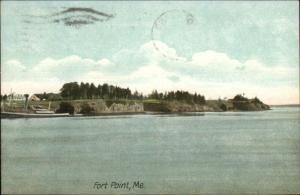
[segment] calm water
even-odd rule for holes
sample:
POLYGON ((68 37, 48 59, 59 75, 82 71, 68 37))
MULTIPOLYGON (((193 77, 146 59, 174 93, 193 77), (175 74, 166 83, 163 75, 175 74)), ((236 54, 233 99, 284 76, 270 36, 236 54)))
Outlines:
POLYGON ((291 193, 300 192, 300 139, 299 108, 275 108, 271 111, 239 113, 207 113, 203 116, 143 115, 39 119, 1 119, 2 143, 2 193, 82 193, 86 194, 101 193, 200 193, 291 193), (144 189, 98 189, 93 188, 96 181, 100 183, 116 181, 121 182, 130 182, 139 181, 144 183, 144 189))

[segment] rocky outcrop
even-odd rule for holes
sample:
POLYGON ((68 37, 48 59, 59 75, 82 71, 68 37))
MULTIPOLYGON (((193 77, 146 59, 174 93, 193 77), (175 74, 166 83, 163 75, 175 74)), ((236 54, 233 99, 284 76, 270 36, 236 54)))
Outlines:
POLYGON ((179 102, 169 102, 171 103, 167 103, 167 105, 168 109, 172 112, 200 112, 209 111, 213 111, 213 109, 205 105, 195 104, 191 104, 179 102))
POLYGON ((123 113, 136 112, 144 112, 144 108, 142 103, 133 102, 121 103, 116 103, 108 104, 104 101, 106 100, 99 99, 99 100, 78 101, 74 101, 73 104, 75 111, 75 113, 94 114, 109 113, 120 113, 125 112, 123 113), (83 108, 85 110, 89 110, 89 112, 83 112, 83 108), (89 109, 85 108, 89 107, 89 109))
POLYGON ((269 106, 261 102, 257 102, 253 100, 248 100, 250 101, 234 101, 232 102, 233 106, 233 110, 238 111, 258 111, 269 110, 270 108, 269 106))
POLYGON ((123 104, 113 103, 108 109, 109 112, 143 112, 144 110, 143 104, 140 104, 135 102, 131 104, 123 104))
POLYGON ((145 111, 158 112, 213 112, 236 111, 261 111, 270 109, 271 108, 267 105, 261 102, 256 101, 257 100, 252 100, 246 101, 234 101, 214 100, 210 100, 205 103, 207 104, 200 104, 190 103, 175 101, 170 101, 150 102, 144 102, 144 107, 145 111))
POLYGON ((147 101, 141 102, 130 100, 108 100, 99 99, 95 100, 77 100, 69 102, 74 106, 74 113, 79 113, 83 114, 90 115, 117 113, 131 113, 154 112, 213 112, 236 111, 258 111, 267 110, 271 108, 267 105, 254 99, 249 99, 246 101, 226 100, 208 100, 205 104, 201 104, 189 103, 181 101, 147 101))
POLYGON ((176 101, 172 101, 168 102, 144 102, 144 109, 145 111, 156 112, 200 112, 215 111, 214 108, 210 107, 206 105, 194 104, 190 104, 182 102, 176 101))

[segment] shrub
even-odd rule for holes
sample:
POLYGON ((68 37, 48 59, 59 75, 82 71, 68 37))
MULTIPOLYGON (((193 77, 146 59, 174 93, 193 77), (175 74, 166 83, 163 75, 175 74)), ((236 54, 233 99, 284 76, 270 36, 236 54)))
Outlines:
POLYGON ((83 114, 89 114, 94 113, 94 109, 87 103, 83 103, 82 105, 81 103, 81 108, 80 113, 83 114))
POLYGON ((245 97, 241 95, 237 95, 232 99, 235 101, 248 101, 248 98, 245 97))
POLYGON ((253 99, 254 103, 257 103, 262 104, 262 101, 260 100, 256 97, 253 99))
POLYGON ((55 113, 65 113, 74 114, 74 110, 75 110, 73 105, 71 103, 67 102, 61 102, 59 106, 59 109, 55 111, 57 112, 55 113))
POLYGON ((220 107, 223 111, 227 111, 227 107, 226 104, 222 103, 220 106, 220 107))

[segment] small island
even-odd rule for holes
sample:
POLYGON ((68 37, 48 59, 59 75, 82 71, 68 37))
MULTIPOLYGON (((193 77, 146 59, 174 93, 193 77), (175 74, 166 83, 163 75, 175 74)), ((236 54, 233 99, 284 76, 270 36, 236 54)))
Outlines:
POLYGON ((175 91, 167 91, 163 93, 156 90, 152 91, 149 95, 144 95, 136 91, 132 92, 129 88, 123 88, 105 83, 102 85, 95 86, 94 83, 84 83, 70 82, 64 84, 60 90, 60 93, 47 93, 35 94, 29 97, 29 94, 19 95, 13 94, 5 95, 1 95, 1 113, 24 113, 35 114, 38 110, 40 114, 46 114, 54 113, 58 116, 64 116, 63 113, 67 113, 71 116, 116 114, 157 113, 175 113, 198 112, 214 112, 237 111, 258 111, 269 110, 270 106, 266 105, 256 97, 249 99, 239 94, 230 99, 206 100, 204 95, 179 90, 175 91))

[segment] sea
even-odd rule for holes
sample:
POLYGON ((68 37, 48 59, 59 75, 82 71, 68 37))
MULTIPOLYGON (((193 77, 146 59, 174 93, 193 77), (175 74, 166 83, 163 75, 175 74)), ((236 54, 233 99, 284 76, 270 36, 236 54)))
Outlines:
POLYGON ((2 194, 136 194, 243 194, 247 193, 256 194, 285 194, 300 193, 300 107, 272 107, 272 110, 257 112, 207 112, 203 115, 196 113, 187 115, 175 114, 149 114, 81 117, 16 119, 1 119, 1 178, 2 194))

